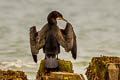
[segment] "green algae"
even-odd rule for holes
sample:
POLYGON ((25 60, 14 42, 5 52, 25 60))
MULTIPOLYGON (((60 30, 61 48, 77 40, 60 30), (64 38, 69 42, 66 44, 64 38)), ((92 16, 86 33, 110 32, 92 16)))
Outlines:
POLYGON ((16 71, 10 70, 6 71, 0 70, 0 80, 28 80, 27 77, 24 72, 20 71, 16 71))

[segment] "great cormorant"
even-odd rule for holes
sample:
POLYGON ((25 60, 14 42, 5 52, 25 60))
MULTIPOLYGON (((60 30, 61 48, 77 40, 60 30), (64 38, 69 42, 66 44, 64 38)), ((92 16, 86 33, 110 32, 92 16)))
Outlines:
POLYGON ((72 55, 72 56, 75 60, 77 56, 77 49, 76 40, 76 36, 73 29, 72 25, 66 20, 63 18, 62 14, 56 11, 52 11, 48 16, 47 19, 48 23, 44 25, 42 29, 41 30, 37 32, 36 27, 37 26, 32 26, 30 29, 30 41, 31 51, 34 61, 37 62, 37 54, 38 54, 40 49, 43 48, 43 52, 45 53, 45 61, 46 59, 45 67, 48 68, 54 68, 58 67, 58 64, 57 57, 60 52, 60 45, 64 48, 66 52, 67 52, 71 51, 72 55), (65 29, 59 29, 58 25, 57 24, 57 20, 63 20, 67 23, 65 29))

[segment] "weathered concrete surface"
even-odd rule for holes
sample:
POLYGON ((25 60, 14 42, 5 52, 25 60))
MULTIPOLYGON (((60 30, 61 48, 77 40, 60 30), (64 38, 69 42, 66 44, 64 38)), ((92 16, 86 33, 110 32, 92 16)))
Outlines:
POLYGON ((81 75, 73 73, 72 67, 72 63, 70 61, 58 60, 59 66, 56 70, 51 71, 48 73, 47 74, 48 69, 47 71, 44 66, 45 62, 45 60, 42 60, 40 64, 40 67, 37 74, 36 79, 37 80, 84 80, 84 76, 83 78, 82 73, 81 75))
POLYGON ((120 75, 119 71, 120 73, 120 63, 119 65, 120 61, 120 58, 118 57, 113 57, 103 56, 101 57, 93 57, 90 63, 89 64, 88 69, 87 67, 86 75, 88 79, 89 80, 120 80, 120 78, 118 78, 120 75), (119 66, 116 66, 117 65, 119 66))
POLYGON ((0 80, 28 80, 27 77, 24 72, 20 71, 16 71, 10 70, 6 71, 0 70, 0 80))
POLYGON ((119 68, 120 64, 116 63, 110 63, 108 66, 108 72, 109 80, 120 80, 119 77, 120 72, 119 74, 120 71, 119 68))

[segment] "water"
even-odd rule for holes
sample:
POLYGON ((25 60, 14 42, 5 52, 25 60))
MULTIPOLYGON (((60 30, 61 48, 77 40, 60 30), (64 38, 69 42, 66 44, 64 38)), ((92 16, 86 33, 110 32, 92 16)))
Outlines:
MULTIPOLYGON (((103 55, 110 56, 120 56, 120 27, 120 7, 120 1, 118 0, 0 0, 0 69, 6 70, 9 69, 20 70, 25 71, 28 76, 29 80, 35 80, 35 76, 37 71, 39 67, 40 60, 44 58, 44 55, 41 49, 38 57, 39 61, 36 65, 33 61, 30 50, 29 41, 29 28, 34 25, 38 27, 37 28, 39 31, 46 22, 46 18, 48 14, 48 13, 52 11, 52 10, 56 10, 62 13, 65 18, 73 25, 75 32, 77 36, 78 50, 78 56, 77 60, 73 60, 70 53, 66 53, 62 47, 61 52, 59 56, 59 58, 67 60, 71 60, 73 63, 75 73, 80 73, 84 74, 88 65, 88 64, 92 57, 97 56, 103 55)), ((59 26, 63 26, 60 28, 64 28, 65 24, 63 21, 59 21, 59 26)))

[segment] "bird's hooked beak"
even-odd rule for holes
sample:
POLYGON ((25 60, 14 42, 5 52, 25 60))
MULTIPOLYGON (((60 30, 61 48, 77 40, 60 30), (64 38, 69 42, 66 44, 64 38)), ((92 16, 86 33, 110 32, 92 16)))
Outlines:
POLYGON ((62 20, 68 23, 69 22, 65 19, 61 17, 57 17, 56 19, 58 20, 62 20))

